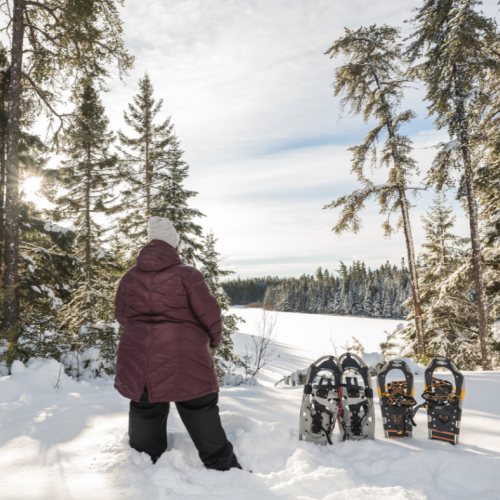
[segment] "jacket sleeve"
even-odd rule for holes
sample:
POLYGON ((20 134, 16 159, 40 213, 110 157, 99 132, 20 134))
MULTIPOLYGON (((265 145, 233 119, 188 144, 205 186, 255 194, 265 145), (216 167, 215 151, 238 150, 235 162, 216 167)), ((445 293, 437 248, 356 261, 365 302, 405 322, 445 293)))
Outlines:
POLYGON ((222 327, 221 310, 216 299, 210 292, 203 275, 199 270, 193 268, 187 289, 190 306, 193 313, 200 323, 206 330, 210 338, 210 348, 217 348, 220 344, 222 337, 222 327))
POLYGON ((115 317, 119 324, 123 327, 125 322, 125 318, 124 314, 125 306, 124 297, 123 297, 125 289, 124 278, 120 282, 116 293, 115 300, 115 317))

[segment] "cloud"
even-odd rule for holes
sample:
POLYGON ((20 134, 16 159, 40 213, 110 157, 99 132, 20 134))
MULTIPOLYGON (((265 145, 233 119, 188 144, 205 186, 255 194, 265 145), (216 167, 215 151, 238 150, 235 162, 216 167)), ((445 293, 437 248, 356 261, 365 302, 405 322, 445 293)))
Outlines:
MULTIPOLYGON (((321 207, 337 196, 360 186, 350 172, 350 154, 346 149, 362 140, 369 127, 360 120, 346 117, 339 121, 339 107, 331 86, 336 62, 323 54, 345 27, 385 23, 400 25, 409 17, 416 2, 405 0, 394 1, 270 0, 145 0, 126 3, 123 13, 127 46, 136 56, 136 66, 125 85, 114 79, 104 99, 113 128, 123 128, 122 111, 138 90, 137 81, 147 71, 154 82, 156 97, 164 99, 164 117, 171 115, 191 169, 188 186, 200 192, 192 204, 208 215, 201 223, 219 237, 219 251, 226 256, 226 264, 243 276, 270 274, 297 276, 321 265, 335 269, 340 261, 364 260, 375 267, 388 260, 397 264, 406 253, 403 235, 399 234, 388 240, 383 239, 380 227, 383 218, 374 204, 369 204, 363 214, 364 228, 358 235, 335 236, 331 231, 339 211, 322 211, 321 207)), ((432 122, 425 119, 424 89, 410 90, 404 106, 416 109, 419 117, 407 128, 418 148, 424 148, 446 138, 445 133, 432 131, 432 122)), ((418 217, 429 204, 432 194, 424 194, 416 203, 412 217, 417 248, 424 240, 418 217)), ((415 154, 424 173, 432 161, 433 149, 416 149, 415 154)), ((459 219, 459 229, 464 230, 464 219, 459 219)), ((373 176, 383 182, 383 173, 373 176)))

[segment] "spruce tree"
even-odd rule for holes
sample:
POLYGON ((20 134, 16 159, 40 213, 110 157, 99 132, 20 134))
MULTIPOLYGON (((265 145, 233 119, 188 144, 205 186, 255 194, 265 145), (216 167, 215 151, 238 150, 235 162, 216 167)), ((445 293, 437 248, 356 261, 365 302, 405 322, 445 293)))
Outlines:
MULTIPOLYGON (((473 270, 470 259, 470 253, 462 248, 468 241, 451 233, 456 217, 452 215, 452 208, 445 206, 446 199, 443 194, 437 194, 434 204, 422 219, 427 241, 422 245, 423 251, 420 257, 423 266, 419 269, 423 312, 423 320, 426 334, 428 353, 430 357, 443 356, 452 360, 460 369, 475 370, 481 361, 474 289, 473 270)), ((406 355, 413 356, 417 353, 414 324, 409 324, 403 333, 406 343, 404 350, 406 355)))
POLYGON ((19 167, 21 116, 22 100, 27 93, 35 100, 37 110, 46 112, 48 129, 53 132, 52 137, 56 145, 69 116, 58 109, 58 105, 74 81, 79 82, 82 77, 92 76, 101 80, 108 76, 111 65, 116 65, 122 75, 126 73, 134 61, 123 47, 122 26, 117 7, 123 4, 122 0, 56 0, 49 2, 15 0, 11 2, 2 2, 0 8, 8 20, 5 28, 9 33, 11 60, 9 76, 9 103, 7 131, 5 222, 5 249, 4 284, 8 298, 4 304, 4 325, 7 330, 14 329, 19 319, 19 292, 18 283, 19 271, 20 176, 19 167))
POLYGON ((232 337, 233 333, 238 330, 238 323, 244 320, 233 314, 229 314, 230 299, 224 290, 221 285, 221 279, 234 273, 233 271, 223 270, 220 266, 221 258, 215 247, 217 240, 212 231, 203 238, 204 243, 202 252, 203 266, 201 270, 204 276, 211 293, 216 297, 218 303, 222 310, 223 329, 222 340, 220 346, 212 352, 219 380, 229 373, 231 366, 238 363, 239 359, 235 352, 232 337))
POLYGON ((427 87, 426 99, 429 103, 429 115, 436 115, 435 122, 438 128, 446 128, 451 140, 442 146, 428 175, 428 183, 439 188, 458 185, 458 198, 465 198, 469 219, 480 338, 483 370, 492 370, 492 363, 488 339, 489 328, 479 227, 478 205, 476 195, 476 176, 477 162, 474 157, 482 115, 489 99, 485 89, 486 80, 500 72, 500 60, 491 53, 490 48, 496 46, 500 40, 497 33, 495 21, 486 17, 475 9, 482 2, 475 0, 425 0, 411 21, 416 27, 407 51, 410 62, 415 64, 410 73, 424 81, 427 87))
MULTIPOLYGON (((416 163, 411 157, 412 145, 410 139, 399 132, 400 128, 414 117, 413 111, 398 112, 406 80, 403 76, 404 63, 398 29, 384 25, 380 27, 374 25, 367 28, 362 27, 355 31, 345 29, 346 35, 335 41, 326 53, 331 58, 341 55, 347 56, 347 62, 335 70, 335 95, 343 95, 341 102, 342 108, 349 106, 353 115, 362 114, 366 123, 373 115, 377 121, 376 126, 368 132, 363 143, 350 149, 353 153, 352 171, 365 187, 337 199, 322 208, 343 207, 339 220, 333 229, 338 235, 348 230, 356 232, 362 227, 359 214, 368 199, 377 198, 381 213, 389 215, 383 226, 385 235, 389 236, 394 231, 388 219, 393 212, 401 212, 397 227, 403 227, 408 257, 414 310, 414 318, 420 354, 425 354, 425 342, 421 319, 421 310, 414 250, 406 191, 417 189, 408 185, 412 175, 418 174, 416 163), (375 156, 375 143, 382 139, 385 134, 385 138, 379 165, 389 168, 387 182, 376 187, 366 176, 367 165, 377 166, 375 156)), ((375 308, 377 315, 383 304, 375 308)))
POLYGON ((159 168, 153 173, 153 182, 154 186, 151 201, 151 214, 155 216, 164 217, 170 220, 176 229, 180 239, 180 253, 182 260, 186 263, 194 265, 196 259, 203 261, 203 245, 198 241, 202 236, 202 227, 192 220, 205 216, 199 210, 189 207, 190 198, 194 197, 199 193, 185 188, 183 184, 189 175, 189 167, 182 157, 184 152, 180 148, 179 140, 172 135, 168 149, 162 156, 158 164, 159 168))
POLYGON ((102 366, 95 368, 94 373, 103 368, 110 374, 114 369, 113 361, 116 348, 116 328, 110 324, 115 320, 113 302, 118 264, 114 256, 105 245, 107 228, 103 226, 102 217, 115 210, 117 201, 112 191, 119 181, 118 158, 109 150, 115 138, 108 129, 109 123, 97 92, 92 83, 87 81, 82 84, 81 93, 77 97, 77 106, 73 120, 66 133, 63 150, 66 157, 60 169, 53 173, 63 194, 54 196, 52 200, 57 206, 53 211, 56 220, 64 219, 72 222, 76 235, 75 257, 82 263, 72 282, 72 301, 64 307, 62 324, 67 332, 71 349, 77 355, 82 355, 83 350, 90 347, 100 347, 105 352, 102 366))
POLYGON ((156 124, 156 119, 163 106, 163 100, 155 101, 154 96, 154 88, 147 73, 139 82, 139 91, 124 114, 124 122, 137 134, 133 138, 120 131, 118 134, 121 145, 122 161, 126 167, 126 181, 129 187, 123 193, 123 206, 127 213, 120 219, 120 228, 132 246, 130 258, 134 259, 138 249, 147 242, 147 219, 154 215, 168 218, 177 229, 181 242, 181 256, 186 263, 194 264, 195 253, 200 251, 203 246, 195 239, 202 236, 202 228, 191 220, 203 216, 199 210, 188 208, 188 200, 198 193, 184 189, 183 183, 188 176, 189 167, 182 158, 183 152, 173 130, 170 118, 156 124))

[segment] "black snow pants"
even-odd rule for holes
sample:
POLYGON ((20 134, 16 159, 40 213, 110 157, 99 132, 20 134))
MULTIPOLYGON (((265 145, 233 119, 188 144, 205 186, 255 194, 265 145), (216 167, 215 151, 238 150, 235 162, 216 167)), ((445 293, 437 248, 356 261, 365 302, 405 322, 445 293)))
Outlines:
MULTIPOLYGON (((200 458, 206 468, 224 471, 233 468, 241 468, 233 452, 233 446, 228 440, 220 420, 218 404, 218 392, 190 400, 175 403, 181 419, 198 451, 200 458)), ((170 408, 170 402, 149 403, 147 387, 146 386, 139 402, 130 401, 129 422, 129 435, 131 447, 139 451, 148 453, 155 464, 167 448, 167 420, 170 408)))

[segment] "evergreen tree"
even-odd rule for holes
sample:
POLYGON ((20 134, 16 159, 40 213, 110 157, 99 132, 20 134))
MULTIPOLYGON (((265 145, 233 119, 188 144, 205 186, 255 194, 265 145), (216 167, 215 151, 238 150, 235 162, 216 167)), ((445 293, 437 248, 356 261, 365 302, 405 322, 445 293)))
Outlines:
MULTIPOLYGON (((105 351, 103 367, 109 373, 113 373, 117 336, 116 328, 110 324, 114 321, 114 299, 116 272, 119 266, 114 256, 105 246, 105 231, 99 216, 106 215, 116 208, 116 199, 112 193, 119 180, 117 156, 109 151, 115 138, 108 129, 109 123, 97 92, 91 82, 84 82, 77 100, 77 107, 74 118, 68 129, 63 147, 67 160, 62 162, 62 167, 54 173, 58 186, 65 192, 60 196, 53 196, 52 200, 58 207, 52 211, 56 220, 64 219, 72 221, 76 234, 75 256, 82 264, 72 283, 72 301, 64 307, 62 323, 68 334, 70 349, 80 355, 85 348, 99 346, 105 351)), ((102 367, 96 367, 97 372, 102 367)))
POLYGON ((211 293, 216 297, 218 303, 222 310, 223 329, 222 340, 220 346, 212 352, 219 380, 229 373, 232 364, 237 364, 239 359, 235 352, 232 338, 232 334, 238 330, 238 322, 244 320, 233 314, 229 314, 230 299, 224 290, 221 285, 221 279, 234 273, 233 271, 223 270, 220 266, 220 254, 216 251, 215 246, 217 240, 212 232, 204 236, 204 244, 202 252, 203 266, 201 270, 204 276, 211 293))
POLYGON ((126 166, 126 180, 129 187, 123 193, 123 206, 126 210, 126 215, 120 219, 120 228, 132 245, 131 257, 135 258, 136 251, 147 242, 147 219, 154 215, 168 218, 177 229, 181 242, 181 256, 185 262, 194 265, 196 252, 201 251, 202 245, 195 239, 202 236, 202 228, 191 219, 204 216, 201 212, 188 206, 189 199, 196 196, 196 192, 184 188, 183 183, 188 176, 189 167, 182 158, 183 152, 174 133, 170 117, 157 125, 156 119, 163 106, 163 100, 156 101, 153 96, 154 88, 147 73, 139 82, 139 92, 124 114, 125 123, 136 133, 136 137, 129 137, 122 132, 118 134, 122 146, 120 150, 123 155, 123 162, 126 166))
POLYGON ((458 172, 458 197, 465 198, 469 217, 473 261, 483 370, 492 370, 492 363, 488 339, 489 330, 487 305, 485 291, 476 189, 476 162, 474 156, 481 118, 489 100, 485 87, 486 80, 500 71, 500 59, 491 56, 490 48, 496 46, 500 40, 496 31, 496 22, 474 9, 482 2, 475 0, 425 0, 411 21, 417 28, 410 38, 412 42, 407 51, 410 62, 416 63, 410 72, 424 81, 427 87, 426 99, 430 102, 429 113, 438 115, 435 121, 438 128, 447 128, 451 141, 442 146, 428 175, 428 183, 440 189, 444 186, 455 186, 454 174, 458 172))
POLYGON ((342 261, 339 270, 340 277, 326 279, 326 270, 321 283, 317 281, 316 276, 303 276, 299 278, 256 278, 229 280, 221 284, 233 303, 243 305, 253 303, 262 303, 267 308, 273 308, 279 311, 296 311, 312 313, 363 315, 370 317, 389 317, 402 318, 408 313, 403 305, 410 293, 408 269, 399 269, 386 264, 372 272, 362 263, 355 261, 349 269, 342 261), (385 302, 380 302, 383 296, 385 302))
MULTIPOLYGON (((481 363, 480 350, 478 344, 478 324, 475 304, 473 271, 469 253, 462 248, 468 241, 451 233, 456 217, 452 215, 452 208, 445 206, 446 197, 439 193, 434 200, 434 204, 422 219, 427 241, 422 246, 424 250, 420 257, 423 266, 419 269, 423 310, 423 317, 429 357, 443 356, 452 360, 460 369, 473 370, 481 363)), ((402 335, 407 341, 404 351, 406 355, 415 355, 417 351, 413 324, 409 324, 402 335)))
POLYGON ((202 253, 203 245, 196 239, 202 237, 202 229, 200 225, 196 224, 193 219, 205 216, 199 210, 189 207, 188 201, 199 193, 187 189, 182 185, 189 175, 189 166, 182 158, 183 152, 176 137, 172 135, 168 150, 164 153, 158 163, 160 167, 153 174, 154 186, 151 205, 151 214, 155 216, 164 217, 170 220, 176 229, 181 242, 180 254, 183 261, 191 265, 195 265, 195 258, 202 260, 202 253))
MULTIPOLYGON (((375 25, 353 31, 346 29, 346 34, 334 42, 326 53, 332 58, 342 54, 348 58, 347 62, 335 71, 335 95, 343 94, 342 107, 349 106, 354 115, 362 114, 366 123, 373 115, 377 120, 376 126, 368 132, 363 144, 349 148, 353 153, 352 171, 365 186, 348 195, 342 196, 322 208, 343 207, 339 220, 333 229, 338 235, 347 230, 358 231, 361 226, 359 214, 368 199, 376 197, 383 213, 389 216, 396 211, 400 211, 401 217, 396 227, 403 227, 408 256, 412 295, 415 312, 414 317, 419 345, 419 352, 423 355, 425 351, 424 333, 422 327, 418 282, 406 191, 417 189, 407 186, 412 175, 418 173, 415 162, 410 156, 412 148, 410 139, 399 133, 400 128, 414 117, 413 111, 398 112, 402 97, 404 85, 408 80, 403 77, 403 67, 402 44, 398 42, 399 31, 392 27, 375 25), (374 186, 366 176, 366 168, 372 156, 375 167, 375 143, 386 135, 379 165, 389 167, 388 177, 385 184, 374 186)), ((388 219, 383 225, 385 235, 389 236, 393 229, 388 219)))
POLYGON ((4 284, 8 298, 4 301, 4 327, 8 330, 14 329, 19 319, 19 291, 18 282, 19 272, 20 176, 19 167, 22 96, 29 94, 37 105, 37 110, 44 110, 47 115, 48 130, 52 130, 53 122, 58 122, 52 138, 56 144, 68 115, 57 110, 57 105, 65 91, 69 89, 73 81, 79 82, 81 77, 90 75, 100 80, 109 75, 109 69, 114 63, 122 74, 131 67, 133 60, 124 48, 122 37, 122 25, 118 12, 118 5, 122 5, 122 0, 56 0, 49 2, 29 2, 21 0, 3 2, 0 7, 8 20, 5 29, 10 31, 8 38, 11 45, 11 62, 9 74, 9 101, 7 133, 5 223, 4 284))

